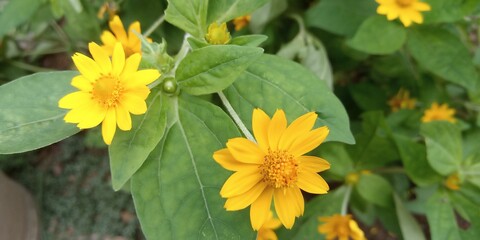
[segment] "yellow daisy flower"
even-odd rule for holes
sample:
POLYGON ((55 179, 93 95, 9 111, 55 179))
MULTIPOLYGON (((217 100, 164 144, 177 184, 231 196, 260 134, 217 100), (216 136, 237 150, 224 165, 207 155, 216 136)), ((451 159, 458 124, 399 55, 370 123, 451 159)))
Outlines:
POLYGON ((206 39, 208 43, 217 45, 222 44, 226 44, 230 41, 231 37, 226 25, 226 23, 221 23, 223 24, 219 25, 215 22, 213 22, 213 23, 209 25, 207 34, 205 35, 205 39, 206 39))
POLYGON ((257 240, 278 240, 278 238, 274 230, 280 227, 282 224, 280 220, 276 218, 274 218, 272 212, 270 211, 266 221, 261 227, 258 231, 257 240))
POLYGON ((419 12, 426 11, 430 11, 431 7, 429 4, 415 0, 375 0, 379 5, 377 9, 377 13, 382 15, 386 15, 388 20, 393 20, 399 18, 403 25, 406 27, 410 26, 414 22, 419 24, 423 23, 423 15, 419 12))
POLYGON ((455 173, 450 175, 449 175, 445 181, 444 180, 444 185, 449 189, 455 191, 459 190, 460 188, 460 179, 457 173, 455 173))
POLYGON ((235 30, 238 31, 242 29, 249 24, 250 20, 251 20, 251 16, 249 15, 244 15, 246 16, 241 16, 234 19, 233 21, 234 27, 235 25, 235 30))
POLYGON ((329 169, 330 165, 326 160, 312 156, 302 156, 321 144, 330 132, 326 126, 311 130, 317 118, 317 114, 313 112, 308 113, 298 118, 287 127, 287 121, 283 110, 277 110, 272 119, 263 111, 259 109, 254 109, 252 120, 253 132, 257 143, 244 138, 233 138, 228 141, 225 148, 215 152, 213 157, 222 167, 235 172, 224 184, 220 192, 221 196, 228 199, 224 206, 228 211, 242 210, 250 205, 250 216, 253 229, 258 230, 267 221, 273 197, 275 210, 282 224, 289 229, 294 225, 295 218, 304 214, 304 200, 300 189, 310 193, 319 194, 325 194, 329 189, 328 183, 316 173, 329 169))
POLYGON ((391 108, 392 112, 395 112, 401 109, 413 109, 415 108, 416 100, 415 98, 410 98, 410 94, 408 90, 401 88, 398 93, 389 100, 388 104, 391 108))
POLYGON ((345 240, 350 238, 354 240, 365 240, 364 232, 360 229, 357 223, 352 218, 351 214, 344 215, 334 214, 333 216, 327 217, 320 217, 318 220, 325 223, 319 225, 318 229, 319 233, 326 235, 326 239, 329 240, 338 239, 345 240))
POLYGON ((140 22, 136 21, 129 25, 128 33, 127 33, 121 20, 118 16, 114 16, 112 20, 109 22, 109 26, 112 32, 108 31, 104 31, 101 36, 102 46, 107 52, 110 57, 113 53, 114 47, 117 42, 120 42, 122 46, 127 57, 135 53, 141 53, 141 41, 134 32, 141 34, 140 22))
POLYGON ((63 119, 69 123, 76 123, 80 129, 92 128, 102 123, 102 135, 105 143, 110 144, 115 133, 117 124, 121 130, 130 130, 132 126, 130 113, 138 115, 146 112, 147 108, 145 101, 150 92, 149 88, 146 85, 157 79, 161 75, 158 71, 153 69, 137 71, 141 58, 140 54, 136 53, 125 59, 125 54, 120 43, 115 44, 112 58, 110 59, 107 52, 97 44, 93 42, 89 44, 89 50, 93 57, 92 59, 80 53, 76 53, 72 58, 80 74, 72 79, 71 85, 79 89, 79 91, 68 94, 59 100, 59 108, 71 109, 63 119))
POLYGON ((456 119, 454 117, 455 111, 456 113, 455 109, 449 108, 447 104, 438 105, 438 103, 434 102, 431 106, 431 108, 425 110, 424 114, 421 120, 423 123, 439 120, 443 120, 448 121, 452 123, 456 123, 456 119))

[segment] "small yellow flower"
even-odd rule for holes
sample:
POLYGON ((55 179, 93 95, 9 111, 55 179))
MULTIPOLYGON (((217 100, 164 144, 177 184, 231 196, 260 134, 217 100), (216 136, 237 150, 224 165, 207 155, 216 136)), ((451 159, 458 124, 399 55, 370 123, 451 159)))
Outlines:
POLYGON ((413 109, 415 108, 416 100, 415 98, 410 98, 410 94, 408 90, 401 88, 396 95, 391 98, 388 103, 391 108, 392 112, 395 112, 401 109, 413 109))
POLYGON ((433 121, 442 120, 448 121, 455 124, 456 120, 454 117, 456 111, 453 109, 449 108, 447 104, 446 103, 439 106, 438 103, 434 102, 431 107, 431 108, 425 110, 424 114, 421 120, 424 123, 433 121))
POLYGON ((249 24, 250 20, 251 20, 251 16, 250 15, 246 15, 244 16, 238 17, 233 20, 233 23, 235 27, 235 31, 238 31, 242 29, 249 24))
POLYGON ((205 37, 208 43, 217 45, 222 44, 226 44, 230 41, 231 37, 226 25, 226 23, 221 23, 223 24, 219 25, 215 22, 214 22, 208 27, 208 31, 205 37))
POLYGON ((235 138, 228 140, 226 148, 216 151, 212 157, 223 167, 235 172, 225 183, 220 192, 222 198, 228 198, 224 207, 229 211, 242 210, 250 205, 250 218, 253 229, 258 230, 267 221, 273 197, 275 210, 282 224, 289 229, 294 225, 295 218, 304 214, 304 200, 300 189, 310 193, 319 194, 325 194, 329 189, 328 183, 316 173, 329 169, 330 165, 326 160, 312 156, 302 156, 322 144, 330 130, 325 126, 311 130, 318 116, 313 111, 299 117, 287 127, 287 120, 283 110, 277 110, 271 120, 264 111, 254 108, 252 120, 253 132, 257 143, 244 138, 235 138))
POLYGON ((345 178, 345 182, 350 185, 354 185, 358 183, 359 180, 361 175, 366 175, 371 174, 371 171, 367 170, 362 170, 359 172, 352 172, 348 174, 347 175, 345 178))
POLYGON ((326 235, 326 239, 329 240, 337 239, 346 240, 350 238, 354 240, 365 240, 364 232, 360 229, 357 223, 352 218, 351 214, 344 215, 334 214, 333 216, 327 217, 320 217, 318 221, 324 222, 323 224, 319 225, 318 229, 319 233, 326 235))
POLYGON ((276 218, 274 218, 272 212, 270 211, 266 221, 261 227, 258 231, 257 240, 278 240, 278 238, 275 233, 274 230, 280 227, 282 224, 280 220, 276 218))
POLYGON ((388 20, 393 20, 399 18, 402 23, 405 27, 409 27, 413 22, 420 24, 424 23, 423 22, 423 15, 419 12, 426 11, 430 11, 431 9, 430 5, 426 3, 415 0, 375 0, 379 5, 377 9, 377 13, 382 15, 386 15, 388 20))
POLYGON ((449 189, 455 191, 459 190, 460 188, 460 179, 457 172, 453 174, 449 175, 445 181, 444 180, 444 185, 449 189))
POLYGON ((137 20, 130 25, 127 33, 121 20, 118 16, 114 16, 112 20, 108 23, 112 32, 108 31, 104 31, 101 36, 102 46, 107 52, 111 57, 116 43, 120 42, 122 46, 127 57, 135 53, 141 53, 141 41, 134 32, 141 34, 141 29, 140 24, 137 20))
POLYGON ((77 123, 77 127, 81 129, 92 128, 102 123, 102 135, 105 143, 110 145, 116 130, 116 126, 125 131, 130 130, 132 126, 130 113, 137 115, 145 113, 147 109, 145 101, 150 92, 149 88, 146 85, 157 79, 161 75, 158 71, 153 69, 137 71, 141 58, 139 53, 131 55, 127 60, 120 42, 115 45, 112 58, 110 59, 107 52, 97 44, 93 42, 89 44, 89 49, 94 59, 92 59, 80 53, 76 53, 72 58, 81 75, 73 77, 71 85, 79 89, 79 91, 68 94, 59 100, 59 108, 71 109, 63 119, 69 123, 77 123))

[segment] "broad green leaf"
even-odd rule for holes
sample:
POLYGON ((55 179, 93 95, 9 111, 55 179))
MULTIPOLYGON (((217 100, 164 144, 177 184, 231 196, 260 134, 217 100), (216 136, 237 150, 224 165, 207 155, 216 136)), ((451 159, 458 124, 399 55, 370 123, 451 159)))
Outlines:
POLYGON ((226 22, 235 18, 249 14, 255 10, 266 4, 269 0, 210 0, 208 4, 208 23, 216 21, 220 23, 226 22))
POLYGON ((336 34, 347 36, 353 36, 357 29, 365 19, 372 15, 376 14, 375 10, 378 5, 374 1, 368 0, 322 0, 316 5, 307 10, 305 19, 307 27, 317 27, 336 34))
POLYGON ((478 0, 423 0, 431 6, 432 10, 431 11, 421 12, 425 19, 423 24, 427 24, 443 22, 453 22, 463 20, 465 16, 471 14, 476 8, 478 9, 478 0))
POLYGON ((233 38, 230 42, 230 44, 242 46, 256 47, 263 43, 263 42, 267 40, 268 37, 264 35, 258 34, 254 34, 256 35, 244 35, 233 38))
POLYGON ((198 98, 182 95, 178 100, 178 105, 174 104, 174 108, 178 115, 177 121, 166 131, 164 138, 148 158, 145 163, 132 178, 132 192, 137 212, 143 231, 148 239, 255 239, 255 233, 251 228, 248 211, 228 212, 223 207, 225 200, 221 198, 219 192, 224 182, 231 173, 218 165, 212 158, 213 152, 224 147, 227 139, 239 136, 239 132, 229 117, 219 107, 198 98))
POLYGON ((452 205, 447 195, 441 192, 438 192, 431 197, 430 198, 426 206, 426 214, 430 229, 431 237, 432 240, 452 240, 461 239, 458 230, 456 219, 452 205))
POLYGON ((301 48, 298 56, 300 60, 300 63, 306 67, 314 73, 320 79, 325 82, 330 89, 333 89, 333 75, 329 60, 325 48, 322 43, 322 42, 312 35, 308 34, 307 37, 307 44, 305 48, 301 48))
POLYGON ((210 45, 204 39, 203 41, 199 39, 191 37, 189 38, 187 38, 187 40, 191 48, 194 50, 205 47, 210 45))
POLYGON ((58 107, 58 101, 67 94, 75 90, 70 84, 71 79, 79 72, 69 71, 60 72, 38 73, 20 78, 0 86, 0 154, 5 154, 25 152, 43 147, 59 141, 72 135, 80 131, 75 124, 65 123, 63 119, 67 111, 58 107))
POLYGON ((207 17, 208 5, 209 1, 203 0, 193 0, 189 1, 179 0, 168 0, 168 6, 165 12, 165 20, 197 38, 203 38, 206 32, 207 26, 207 17))
MULTIPOLYGON (((472 209, 478 209, 478 204, 472 201, 466 197, 460 194, 453 193, 448 196, 451 200, 452 204, 457 212, 464 212, 465 216, 463 216, 468 223, 468 229, 464 230, 465 229, 460 229, 460 234, 462 238, 460 239, 476 239, 480 234, 480 211, 475 211, 472 209)), ((477 195, 477 199, 479 199, 477 195)), ((477 193, 478 195, 478 190, 477 193)))
POLYGON ((286 112, 289 123, 301 115, 311 111, 317 112, 319 117, 316 126, 327 125, 331 131, 326 141, 339 141, 351 144, 355 142, 350 131, 349 121, 345 109, 339 100, 328 88, 323 82, 319 81, 315 75, 298 64, 277 56, 267 55, 263 55, 259 59, 246 70, 230 87, 226 89, 225 94, 235 110, 247 127, 251 127, 251 120, 253 109, 257 107, 262 109, 272 116, 276 109, 282 109, 286 112))
POLYGON ((445 121, 435 121, 422 124, 421 129, 421 133, 425 138, 427 149, 427 159, 433 169, 442 175, 447 175, 458 170, 462 160, 462 141, 460 132, 455 125, 445 121))
POLYGON ((345 144, 341 143, 333 142, 327 142, 329 143, 322 144, 320 148, 318 148, 314 155, 323 158, 331 163, 331 168, 324 174, 331 174, 335 176, 338 180, 343 181, 347 175, 354 170, 353 162, 346 149, 345 148, 345 144))
POLYGON ((286 0, 275 0, 273 1, 269 1, 263 6, 255 11, 251 15, 251 20, 249 24, 249 29, 254 33, 262 33, 264 28, 269 22, 277 17, 284 12, 288 8, 288 4, 286 0))
POLYGON ((42 2, 41 0, 11 0, 0 10, 0 38, 10 31, 15 29, 18 26, 28 21, 35 13, 40 6, 41 6, 42 2))
POLYGON ((394 194, 394 198, 396 214, 397 215, 401 230, 403 238, 403 239, 407 239, 424 240, 426 239, 421 227, 412 215, 405 207, 403 204, 402 200, 396 195, 398 194, 394 194))
POLYGON ((388 100, 386 94, 378 84, 373 83, 364 81, 359 83, 351 84, 348 87, 349 92, 357 105, 363 110, 366 111, 383 110, 386 108, 386 104, 388 100))
POLYGON ((478 81, 479 77, 473 64, 471 55, 460 39, 448 31, 440 28, 435 28, 429 27, 410 31, 407 43, 408 48, 413 57, 424 67, 435 74, 447 80, 460 85, 471 91, 477 91, 478 81))
POLYGON ((166 125, 166 96, 156 91, 151 93, 147 101, 147 111, 144 115, 132 116, 132 129, 129 131, 118 131, 109 148, 110 163, 113 189, 117 191, 121 188, 142 165, 150 153, 157 145, 164 133, 166 125))
POLYGON ((400 49, 405 42, 406 38, 406 33, 405 28, 396 22, 388 21, 384 16, 376 15, 370 17, 364 21, 357 31, 353 38, 347 41, 347 44, 354 49, 371 54, 390 54, 400 49))
POLYGON ((213 45, 195 50, 188 54, 186 58, 182 60, 176 72, 176 77, 178 84, 182 91, 194 95, 200 95, 212 93, 220 91, 226 88, 240 76, 248 66, 254 62, 261 55, 264 49, 252 47, 246 47, 231 45, 213 45))
POLYGON ((394 138, 398 151, 403 163, 405 171, 409 178, 416 184, 420 186, 426 186, 441 181, 442 177, 438 173, 433 170, 428 161, 427 158, 426 148, 423 144, 417 143, 410 139, 406 137, 398 135, 395 135, 394 138))
POLYGON ((388 207, 393 205, 392 194, 393 193, 392 188, 389 182, 382 177, 378 175, 374 174, 362 174, 358 182, 355 186, 357 192, 367 201, 376 205, 384 207, 388 207))

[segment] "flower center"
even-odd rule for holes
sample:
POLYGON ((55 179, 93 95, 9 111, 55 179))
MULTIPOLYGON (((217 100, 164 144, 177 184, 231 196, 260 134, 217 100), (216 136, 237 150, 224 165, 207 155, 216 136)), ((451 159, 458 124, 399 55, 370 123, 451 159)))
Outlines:
POLYGON ((298 174, 298 163, 293 155, 284 150, 277 150, 275 151, 269 150, 268 154, 264 157, 264 161, 260 168, 260 172, 263 176, 263 181, 267 183, 270 186, 275 188, 290 187, 297 182, 298 174))
POLYGON ((413 2, 415 0, 396 0, 397 4, 401 6, 402 7, 406 7, 410 6, 413 2))
POLYGON ((124 89, 120 82, 118 78, 109 74, 107 75, 103 75, 99 78, 96 81, 93 85, 92 95, 95 100, 106 107, 115 107, 118 103, 121 96, 124 90, 124 89))

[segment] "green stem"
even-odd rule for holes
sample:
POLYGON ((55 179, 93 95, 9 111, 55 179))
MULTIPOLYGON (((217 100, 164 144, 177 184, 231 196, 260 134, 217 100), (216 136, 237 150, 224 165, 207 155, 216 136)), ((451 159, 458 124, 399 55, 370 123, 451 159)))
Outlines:
POLYGON ((9 63, 14 66, 19 68, 22 69, 33 72, 42 72, 55 71, 55 69, 45 68, 36 66, 22 62, 18 61, 10 61, 9 63))
POLYGON ((223 93, 223 92, 219 91, 221 92, 217 92, 223 104, 237 125, 245 136, 246 138, 255 143, 257 143, 256 142, 253 136, 248 130, 242 121, 239 116, 235 111, 226 97, 223 93))
POLYGON ((350 198, 352 190, 352 185, 348 185, 347 188, 342 204, 341 211, 341 215, 346 215, 348 210, 348 205, 350 198))
POLYGON ((160 16, 148 29, 147 29, 143 35, 145 36, 143 37, 147 37, 152 33, 162 24, 165 19, 165 15, 160 16))

